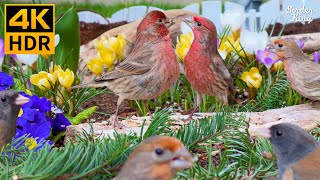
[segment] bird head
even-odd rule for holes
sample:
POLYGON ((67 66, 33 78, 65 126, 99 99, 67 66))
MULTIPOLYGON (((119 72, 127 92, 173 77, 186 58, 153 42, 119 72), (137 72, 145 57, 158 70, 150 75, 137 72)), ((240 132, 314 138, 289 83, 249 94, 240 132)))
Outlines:
POLYGON ((151 176, 146 179, 153 179, 150 177, 163 177, 159 179, 167 179, 164 177, 172 178, 179 170, 192 167, 195 159, 188 151, 178 139, 172 137, 162 136, 154 136, 143 141, 132 153, 119 174, 120 176, 125 174, 126 176, 133 175, 136 171, 140 172, 144 172, 147 174, 139 174, 139 177, 144 176, 151 176), (136 167, 133 171, 132 166, 136 167))
POLYGON ((267 46, 268 50, 277 54, 281 59, 285 60, 292 57, 296 55, 296 53, 301 52, 302 52, 301 50, 295 42, 288 40, 282 39, 278 39, 271 43, 267 46))
POLYGON ((142 32, 147 31, 151 33, 158 34, 165 36, 167 36, 169 33, 168 28, 174 24, 173 20, 172 19, 168 19, 164 13, 160 11, 156 10, 152 11, 150 11, 142 20, 138 26, 137 30, 137 34, 141 33, 142 32))
POLYGON ((214 42, 211 42, 216 44, 216 36, 217 38, 216 28, 213 22, 208 19, 205 18, 200 16, 195 16, 191 19, 193 20, 185 19, 184 22, 192 29, 194 36, 195 40, 200 42, 201 43, 209 41, 213 41, 214 42))
POLYGON ((298 126, 292 124, 286 123, 281 123, 270 126, 266 126, 250 129, 249 128, 249 132, 252 136, 263 137, 269 139, 274 149, 274 151, 281 165, 287 165, 291 163, 295 160, 299 159, 304 156, 320 145, 318 143, 311 134, 306 131, 298 126))
MULTIPOLYGON (((29 98, 20 95, 18 91, 10 90, 4 90, 0 92, 0 111, 5 114, 12 114, 18 116, 19 111, 22 105, 28 102, 29 102, 29 98)), ((8 120, 10 120, 9 118, 8 120)))

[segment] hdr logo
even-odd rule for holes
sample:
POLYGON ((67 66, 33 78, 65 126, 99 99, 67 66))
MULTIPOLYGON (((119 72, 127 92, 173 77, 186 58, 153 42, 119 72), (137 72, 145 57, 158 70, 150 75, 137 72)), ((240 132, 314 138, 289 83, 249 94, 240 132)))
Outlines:
POLYGON ((41 5, 29 4, 5 4, 5 54, 54 54, 54 50, 55 48, 54 44, 55 28, 54 4, 45 4, 41 5))

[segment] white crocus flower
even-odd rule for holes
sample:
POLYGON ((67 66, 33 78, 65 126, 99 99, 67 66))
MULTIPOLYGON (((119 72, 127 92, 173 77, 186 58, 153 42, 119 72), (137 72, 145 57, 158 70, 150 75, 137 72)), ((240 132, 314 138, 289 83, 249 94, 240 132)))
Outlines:
POLYGON ((258 50, 263 50, 266 48, 268 41, 268 33, 265 31, 259 32, 251 32, 247 30, 243 30, 240 35, 240 42, 245 51, 249 53, 250 54, 256 54, 258 50))
MULTIPOLYGON (((39 56, 39 54, 16 54, 17 58, 17 60, 29 66, 32 66, 37 60, 39 56)), ((55 37, 55 47, 59 44, 60 40, 60 38, 59 34, 56 34, 55 37)))
POLYGON ((220 15, 220 19, 223 26, 229 25, 231 26, 231 30, 235 32, 241 28, 245 21, 245 11, 241 8, 235 8, 233 9, 225 10, 225 12, 224 13, 220 15))

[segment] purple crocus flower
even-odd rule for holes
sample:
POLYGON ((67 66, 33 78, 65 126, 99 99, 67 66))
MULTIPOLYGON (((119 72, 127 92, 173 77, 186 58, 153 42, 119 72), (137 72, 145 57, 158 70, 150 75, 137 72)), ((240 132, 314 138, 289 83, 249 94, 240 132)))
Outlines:
POLYGON ((268 69, 272 68, 270 67, 281 59, 275 55, 277 54, 268 51, 266 48, 264 51, 258 50, 257 52, 257 56, 256 54, 257 60, 261 63, 263 63, 268 69))
POLYGON ((0 61, 2 64, 5 55, 4 50, 4 42, 3 38, 0 37, 0 61))
POLYGON ((296 43, 301 50, 304 46, 304 43, 302 39, 300 39, 296 41, 296 43))
POLYGON ((319 53, 317 50, 315 53, 314 51, 313 58, 315 63, 319 64, 319 53))

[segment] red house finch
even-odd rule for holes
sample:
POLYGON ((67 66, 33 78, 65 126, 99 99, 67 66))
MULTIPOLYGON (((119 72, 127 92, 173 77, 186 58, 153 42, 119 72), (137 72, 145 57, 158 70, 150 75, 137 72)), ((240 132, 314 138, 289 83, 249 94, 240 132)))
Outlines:
POLYGON ((152 11, 147 14, 138 27, 137 38, 133 50, 123 62, 116 66, 114 70, 104 75, 91 84, 74 87, 75 88, 91 86, 92 87, 102 87, 106 86, 116 94, 119 96, 117 103, 117 109, 114 117, 112 117, 113 123, 113 128, 116 125, 121 126, 118 122, 118 109, 123 100, 127 99, 130 100, 146 100, 155 99, 170 88, 179 77, 179 68, 167 27, 166 25, 170 26, 173 23, 167 19, 164 13, 157 11, 152 11))
POLYGON ((269 45, 269 50, 276 53, 281 59, 284 63, 285 70, 287 77, 290 82, 292 87, 300 94, 305 97, 315 101, 320 100, 320 64, 315 63, 307 58, 302 51, 295 42, 287 40, 281 39, 277 39, 279 40, 275 40, 273 44, 269 45))
POLYGON ((290 124, 286 123, 278 124, 269 127, 260 127, 250 130, 252 131, 251 135, 261 136, 270 140, 277 158, 277 165, 279 169, 279 175, 280 179, 299 179, 312 180, 319 179, 320 161, 320 144, 316 141, 312 135, 303 129, 295 125, 290 124))
POLYGON ((15 136, 16 132, 16 125, 19 112, 21 105, 25 104, 25 103, 29 102, 29 98, 27 98, 21 95, 16 91, 10 90, 5 90, 0 92, 0 127, 1 131, 0 136, 0 148, 4 147, 6 144, 10 143, 13 137, 15 136))
POLYGON ((115 180, 169 180, 176 175, 176 173, 182 169, 189 168, 193 166, 194 161, 193 157, 178 139, 172 137, 160 136, 155 136, 147 139, 142 142, 131 154, 128 159, 125 163, 120 172, 114 179, 115 180))
POLYGON ((233 86, 233 81, 229 72, 226 67, 225 63, 219 54, 217 48, 217 37, 216 28, 214 24, 209 20, 203 17, 196 16, 191 20, 185 20, 186 24, 191 27, 194 35, 194 39, 190 48, 184 59, 186 76, 188 80, 197 92, 197 106, 199 106, 201 102, 199 97, 205 94, 210 96, 214 96, 221 101, 226 104, 228 103, 228 98, 229 92, 233 86))

